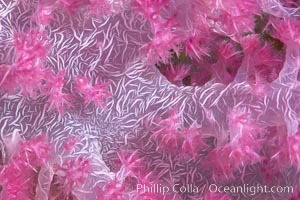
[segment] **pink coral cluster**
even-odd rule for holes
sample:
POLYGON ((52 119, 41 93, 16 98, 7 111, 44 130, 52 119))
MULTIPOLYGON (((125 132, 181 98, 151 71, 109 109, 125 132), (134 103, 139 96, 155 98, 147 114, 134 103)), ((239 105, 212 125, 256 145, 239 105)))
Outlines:
POLYGON ((53 78, 48 79, 47 83, 46 84, 47 89, 46 93, 49 97, 50 107, 50 109, 57 109, 61 114, 63 111, 65 106, 71 106, 71 101, 70 103, 71 97, 71 95, 69 94, 64 93, 63 90, 65 83, 64 77, 65 75, 63 71, 60 72, 56 75, 58 76, 53 76, 53 78))
POLYGON ((76 89, 83 95, 85 104, 90 104, 88 103, 93 102, 103 108, 107 107, 106 106, 106 101, 111 95, 108 88, 109 85, 106 83, 101 83, 101 82, 93 86, 92 86, 87 77, 83 77, 85 78, 77 78, 76 81, 76 89))
POLYGON ((38 183, 37 179, 39 171, 46 163, 50 158, 51 144, 46 141, 46 135, 42 135, 27 141, 20 141, 15 144, 19 146, 10 147, 16 151, 11 153, 11 157, 8 164, 0 167, 1 171, 0 178, 0 183, 3 187, 3 191, 1 194, 1 199, 14 200, 20 199, 21 197, 24 199, 31 199, 34 197, 35 191, 36 186, 38 183))
POLYGON ((205 148, 206 144, 202 140, 203 134, 200 126, 195 123, 188 128, 184 127, 181 121, 177 109, 171 110, 168 118, 164 119, 158 119, 158 125, 153 133, 150 138, 158 143, 157 149, 161 149, 175 154, 179 154, 182 158, 189 157, 196 159, 198 154, 200 150, 205 148))
POLYGON ((57 174, 58 178, 57 182, 58 182, 65 187, 65 191, 67 195, 68 193, 72 192, 78 185, 84 184, 88 174, 91 172, 90 161, 80 156, 78 157, 70 160, 66 159, 62 165, 58 166, 54 166, 56 174, 57 174))
POLYGON ((111 13, 112 6, 109 4, 107 0, 46 0, 44 1, 40 1, 37 8, 35 13, 33 14, 32 19, 35 22, 39 25, 44 26, 48 26, 51 22, 52 21, 54 16, 54 12, 62 8, 68 13, 72 15, 74 15, 77 10, 88 5, 90 12, 91 15, 95 15, 99 17, 101 17, 105 14, 111 13))
POLYGON ((137 0, 132 3, 133 7, 146 19, 151 23, 151 28, 153 35, 151 42, 144 46, 143 49, 147 54, 147 61, 154 63, 160 61, 167 63, 170 56, 171 55, 170 50, 174 50, 178 55, 179 51, 178 44, 180 40, 179 36, 174 33, 176 29, 175 19, 176 15, 165 18, 164 14, 167 10, 169 5, 169 1, 157 0, 137 0))
MULTIPOLYGON (((0 154, 0 200, 40 199, 42 195, 47 199, 147 200, 176 199, 190 199, 221 200, 253 198, 249 195, 213 193, 209 191, 194 192, 184 188, 192 181, 196 187, 211 183, 243 183, 247 181, 275 184, 287 183, 299 188, 300 150, 299 112, 300 40, 299 2, 286 0, 127 0, 51 0, 29 1, 21 0, 14 3, 0 3, 0 92, 0 154), (137 189, 138 183, 147 188, 164 186, 171 188, 175 184, 182 185, 180 192, 170 190, 166 193, 137 189), (30 106, 22 104, 25 98, 33 104, 40 99, 45 99, 44 106, 30 106), (62 133, 75 132, 81 135, 62 137, 62 133), (11 130, 22 129, 24 139, 11 130), (10 119, 12 110, 23 110, 10 119), (105 158, 109 153, 114 153, 114 159, 105 158), (33 135, 47 130, 47 134, 37 136, 33 135), (83 154, 94 154, 93 159, 83 154), (18 97, 24 99, 16 103, 18 97), (169 112, 165 117, 161 117, 165 112, 169 112), (110 162, 117 167, 108 166, 110 162), (144 126, 146 120, 151 123, 144 126), (60 127, 68 131, 59 131, 60 127), (255 174, 255 179, 248 175, 255 174), (58 141, 66 139, 62 144, 58 141)), ((277 198, 293 200, 300 198, 296 189, 293 194, 263 194, 255 199, 277 198)))
MULTIPOLYGON (((54 152, 53 145, 47 141, 47 136, 44 134, 25 141, 18 141, 11 143, 18 146, 10 147, 14 152, 9 152, 11 157, 9 162, 5 165, 0 166, 1 171, 0 178, 0 183, 3 187, 3 191, 1 194, 1 199, 13 200, 14 199, 34 199, 39 189, 38 184, 40 184, 40 174, 43 169, 50 167, 54 171, 54 175, 48 177, 52 183, 49 193, 50 193, 49 199, 55 199, 58 197, 67 196, 78 189, 79 186, 85 184, 86 178, 91 170, 90 161, 86 158, 79 156, 73 160, 63 156, 63 163, 61 164, 55 162, 57 155, 53 154, 54 152)), ((16 140, 13 137, 8 140, 16 140)))
MULTIPOLYGON (((45 32, 33 29, 32 29, 27 33, 16 33, 14 38, 15 58, 14 64, 10 65, 1 65, 0 71, 2 72, 1 88, 7 92, 12 93, 20 89, 24 95, 28 95, 33 98, 40 94, 48 96, 48 100, 50 105, 49 109, 55 109, 61 113, 63 112, 65 107, 70 107, 72 103, 71 104, 72 95, 63 91, 65 88, 65 72, 61 71, 56 75, 53 74, 50 68, 45 68, 46 57, 51 46, 49 41, 45 32)), ((77 82, 77 87, 80 92, 86 92, 85 102, 94 101, 100 106, 104 108, 105 106, 105 99, 110 98, 110 93, 108 89, 108 84, 99 84, 88 90, 87 82, 87 78, 79 80, 82 82, 77 82)))
POLYGON ((35 96, 37 91, 42 89, 43 85, 41 80, 45 80, 46 70, 43 66, 48 52, 50 47, 46 32, 41 32, 37 30, 32 29, 27 33, 15 33, 14 37, 15 57, 12 65, 1 65, 1 71, 3 75, 1 82, 1 88, 9 92, 14 92, 17 88, 21 87, 23 94, 28 94, 31 96, 35 96))

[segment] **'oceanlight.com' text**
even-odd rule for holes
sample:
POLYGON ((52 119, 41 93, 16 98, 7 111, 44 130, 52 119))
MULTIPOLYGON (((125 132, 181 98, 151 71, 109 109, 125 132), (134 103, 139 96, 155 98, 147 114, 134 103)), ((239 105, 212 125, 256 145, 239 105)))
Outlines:
POLYGON ((256 184, 258 185, 253 185, 245 184, 236 186, 230 185, 232 186, 227 186, 214 184, 198 186, 194 184, 189 184, 185 185, 175 184, 172 186, 160 184, 148 184, 150 185, 142 184, 137 184, 136 189, 137 192, 155 193, 159 193, 164 195, 171 192, 176 193, 187 193, 191 194, 204 193, 204 191, 208 191, 212 193, 240 193, 247 194, 253 196, 260 193, 291 193, 295 192, 293 186, 271 186, 256 184))

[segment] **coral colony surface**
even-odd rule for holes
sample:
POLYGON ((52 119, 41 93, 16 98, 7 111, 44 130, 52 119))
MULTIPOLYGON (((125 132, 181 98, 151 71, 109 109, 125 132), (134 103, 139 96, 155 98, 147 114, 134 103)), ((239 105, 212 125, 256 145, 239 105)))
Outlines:
POLYGON ((300 1, 296 0, 0 0, 0 200, 272 200, 300 200, 300 1))

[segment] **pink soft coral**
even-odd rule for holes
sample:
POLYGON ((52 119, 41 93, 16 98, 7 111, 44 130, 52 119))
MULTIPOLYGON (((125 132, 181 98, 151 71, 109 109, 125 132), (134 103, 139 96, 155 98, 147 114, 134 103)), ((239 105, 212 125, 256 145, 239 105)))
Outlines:
POLYGON ((169 113, 169 117, 165 119, 158 119, 158 124, 155 132, 151 135, 150 139, 156 141, 158 145, 157 149, 166 150, 172 153, 178 153, 182 157, 192 157, 194 160, 198 154, 198 151, 207 146, 202 140, 202 133, 201 129, 198 125, 194 123, 188 128, 184 127, 179 117, 180 117, 178 112, 176 109, 172 109, 169 113))
POLYGON ((300 167, 300 131, 298 131, 295 135, 289 136, 287 140, 288 144, 289 156, 292 164, 294 164, 297 168, 299 171, 300 167))
POLYGON ((41 65, 43 61, 45 61, 50 45, 46 32, 42 32, 34 29, 32 29, 27 33, 15 33, 14 38, 14 45, 16 52, 16 61, 15 59, 16 64, 19 69, 30 69, 33 67, 41 65))
POLYGON ((285 167, 290 166, 289 148, 289 146, 287 142, 287 132, 286 127, 282 126, 273 126, 275 127, 271 127, 267 128, 266 133, 266 138, 267 144, 266 148, 264 148, 265 153, 265 157, 269 158, 264 162, 267 164, 275 167, 280 170, 284 169, 285 167))
POLYGON ((60 7, 64 7, 67 11, 70 14, 74 14, 74 12, 75 10, 81 8, 79 7, 85 6, 89 4, 89 0, 56 0, 56 5, 57 3, 60 7))
POLYGON ((264 161, 262 169, 264 174, 265 178, 268 179, 274 178, 274 174, 278 177, 283 170, 292 165, 296 167, 299 171, 300 163, 300 156, 299 152, 300 138, 300 131, 296 132, 294 135, 288 136, 287 134, 287 130, 285 126, 270 127, 266 136, 267 140, 267 145, 265 149, 264 148, 266 160, 264 161), (268 169, 265 168, 268 167, 268 169))
POLYGON ((179 54, 179 49, 178 45, 180 42, 180 37, 176 34, 174 30, 175 30, 177 26, 174 22, 177 17, 174 15, 167 18, 163 17, 164 15, 164 11, 168 8, 169 0, 164 1, 160 0, 137 0, 132 2, 132 6, 146 19, 150 22, 151 26, 151 30, 153 34, 153 39, 146 45, 142 49, 147 52, 147 61, 156 63, 154 62, 162 61, 163 63, 167 63, 171 55, 170 49, 174 50, 175 53, 179 54))
POLYGON ((139 158, 138 152, 136 151, 132 153, 130 153, 126 151, 120 151, 122 152, 118 153, 118 156, 122 164, 122 169, 124 170, 124 174, 127 175, 131 174, 132 175, 138 175, 140 171, 141 173, 142 164, 142 160, 143 159, 139 158))
POLYGON ((180 153, 182 156, 191 155, 194 160, 195 160, 197 155, 198 155, 199 151, 200 150, 207 146, 203 141, 202 138, 202 133, 200 127, 199 127, 195 124, 194 124, 189 128, 184 128, 183 131, 183 141, 181 146, 180 153))
POLYGON ((64 144, 64 146, 63 146, 65 151, 69 152, 75 149, 75 148, 77 144, 78 143, 80 142, 80 138, 77 136, 68 136, 64 144))
POLYGON ((199 35, 201 34, 195 36, 191 36, 186 40, 184 49, 186 54, 190 57, 196 59, 202 59, 202 56, 209 55, 209 49, 207 44, 206 44, 209 39, 208 35, 199 35))
POLYGON ((299 22, 295 19, 291 18, 280 19, 276 18, 271 18, 269 24, 270 22, 270 26, 275 29, 275 32, 272 33, 272 35, 287 44, 294 43, 300 43, 300 26, 299 22))
POLYGON ((278 18, 271 18, 270 23, 270 32, 272 36, 279 39, 285 43, 286 56, 284 65, 278 77, 279 82, 288 85, 292 86, 293 85, 297 85, 298 80, 298 76, 300 68, 300 60, 299 62, 300 53, 299 49, 300 43, 300 26, 298 21, 292 18, 276 19, 278 18))
POLYGON ((216 181, 226 179, 230 179, 234 178, 233 172, 235 171, 232 168, 231 163, 229 160, 230 148, 226 147, 218 147, 214 149, 207 155, 204 165, 207 168, 211 168, 212 170, 212 177, 214 181, 216 181))
POLYGON ((179 117, 176 109, 174 109, 170 111, 169 116, 168 118, 164 119, 158 119, 158 127, 156 131, 152 134, 151 139, 159 142, 158 145, 158 149, 168 149, 171 151, 177 150, 181 135, 179 131, 181 127, 181 122, 179 119, 179 117))
POLYGON ((37 30, 32 29, 27 33, 15 33, 14 37, 15 57, 15 62, 11 65, 2 65, 0 69, 4 75, 0 84, 0 87, 9 92, 13 92, 18 89, 22 90, 23 94, 28 94, 32 97, 36 96, 36 92, 43 89, 42 80, 45 80, 46 72, 47 71, 44 67, 44 63, 46 59, 46 56, 49 50, 50 45, 45 32, 41 32, 37 30))
POLYGON ((172 54, 170 50, 172 50, 178 55, 179 55, 179 51, 180 37, 174 33, 173 28, 175 31, 175 25, 172 24, 173 18, 171 18, 166 21, 162 19, 162 20, 153 24, 153 31, 154 35, 153 38, 150 43, 142 47, 142 51, 143 50, 147 52, 147 60, 150 62, 156 62, 161 61, 164 63, 168 63, 169 60, 172 54))
POLYGON ((251 118, 251 114, 248 112, 247 112, 245 108, 234 108, 228 115, 228 123, 231 134, 231 143, 235 143, 239 141, 239 139, 243 137, 245 133, 246 135, 250 134, 250 132, 247 132, 247 127, 252 127, 253 123, 252 119, 251 118))
POLYGON ((62 91, 65 84, 63 71, 59 72, 56 76, 52 75, 51 69, 44 67, 47 54, 50 48, 50 43, 45 32, 32 29, 27 33, 16 33, 14 42, 15 52, 16 55, 14 64, 10 65, 0 65, 0 72, 2 72, 0 87, 7 92, 12 93, 20 89, 24 95, 28 95, 35 98, 37 94, 40 94, 49 96, 50 109, 56 108, 62 114, 64 106, 70 106, 70 95, 65 93, 62 91))
POLYGON ((208 154, 205 162, 205 166, 212 169, 212 177, 215 181, 227 179, 234 179, 234 172, 238 170, 244 171, 245 167, 248 165, 254 164, 262 161, 262 157, 257 153, 261 144, 257 142, 253 142, 253 144, 245 143, 242 141, 234 146, 228 144, 222 147, 218 147, 216 148, 208 154))
POLYGON ((298 183, 295 189, 293 189, 293 194, 286 200, 299 200, 300 198, 300 180, 298 180, 298 183))
POLYGON ((247 14, 252 14, 257 13, 257 15, 260 11, 259 5, 257 4, 256 0, 243 1, 239 0, 213 0, 211 5, 212 5, 214 9, 220 9, 225 11, 231 15, 234 16, 239 16, 247 14))
POLYGON ((90 9, 91 13, 96 14, 97 17, 100 17, 111 12, 112 8, 110 4, 109 4, 107 0, 90 0, 90 9))
POLYGON ((48 5, 43 3, 39 3, 35 13, 33 14, 32 19, 34 21, 39 25, 43 25, 44 26, 49 25, 49 24, 53 18, 53 14, 54 6, 50 4, 48 5))
POLYGON ((10 200, 33 199, 33 192, 37 183, 36 179, 40 168, 43 167, 50 158, 51 145, 46 139, 46 135, 40 135, 28 141, 20 141, 15 149, 18 149, 13 154, 8 164, 3 166, 3 168, 0 173, 0 183, 4 189, 1 193, 1 199, 10 200))
POLYGON ((244 33, 252 32, 254 28, 254 14, 260 14, 260 8, 258 4, 255 0, 246 1, 234 0, 235 1, 227 0, 216 0, 211 3, 212 14, 211 19, 216 23, 215 30, 220 33, 225 34, 233 38, 244 33))
POLYGON ((217 43, 217 46, 215 51, 214 52, 217 58, 217 61, 211 66, 213 73, 214 78, 219 82, 227 84, 231 83, 233 81, 239 66, 241 65, 242 61, 242 52, 237 49, 236 44, 231 41, 227 42, 222 41, 217 43))
POLYGON ((46 90, 45 94, 50 98, 48 100, 50 104, 49 109, 53 109, 54 108, 59 111, 58 112, 62 113, 64 111, 64 107, 67 106, 71 106, 71 102, 70 104, 71 97, 70 94, 64 93, 63 90, 65 83, 64 77, 65 75, 64 71, 60 71, 56 76, 48 76, 51 77, 47 80, 46 85, 46 90))
POLYGON ((216 180, 225 178, 230 179, 234 178, 233 173, 238 170, 245 169, 246 165, 251 165, 262 161, 263 157, 259 153, 262 148, 263 141, 261 134, 262 131, 252 119, 250 114, 241 109, 235 109, 229 114, 229 127, 231 135, 230 142, 222 146, 218 146, 207 155, 206 167, 210 166, 213 171, 213 178, 216 180))
POLYGON ((65 160, 62 165, 57 165, 53 168, 55 168, 55 172, 58 177, 58 181, 62 186, 64 189, 64 193, 67 194, 71 192, 79 187, 84 184, 86 180, 88 175, 91 171, 92 169, 90 163, 90 161, 81 156, 78 157, 74 159, 65 159, 65 160))
POLYGON ((34 165, 43 165, 47 162, 50 157, 51 144, 47 141, 47 138, 45 134, 44 134, 42 135, 41 135, 31 139, 31 140, 23 142, 21 140, 20 144, 21 148, 20 153, 25 155, 26 158, 28 162, 32 163, 34 165))
MULTIPOLYGON (((184 49, 183 49, 188 56, 193 59, 200 60, 205 56, 209 56, 210 50, 209 46, 211 41, 215 39, 216 34, 214 34, 212 30, 208 25, 205 20, 207 19, 200 15, 195 15, 195 21, 192 27, 189 28, 193 29, 187 33, 185 37, 186 39, 184 43, 184 49)), ((196 7, 193 4, 192 9, 196 14, 197 10, 196 8, 201 9, 200 7, 196 7)))
POLYGON ((219 193, 208 192, 205 194, 205 198, 203 199, 208 200, 231 200, 230 196, 226 194, 224 195, 223 195, 219 193))
POLYGON ((183 64, 174 65, 171 63, 170 65, 164 66, 163 66, 161 70, 162 74, 164 74, 169 81, 174 84, 178 86, 183 86, 183 82, 184 78, 185 78, 189 75, 190 67, 183 64))
POLYGON ((126 191, 125 186, 124 184, 119 182, 118 180, 114 179, 106 185, 104 189, 100 188, 97 193, 97 200, 128 200, 129 198, 129 196, 126 191))
POLYGON ((76 78, 76 88, 84 97, 84 102, 87 104, 93 102, 100 106, 102 108, 106 108, 106 101, 111 95, 111 94, 108 88, 110 86, 106 83, 101 83, 101 82, 92 86, 88 78, 86 77, 76 78))

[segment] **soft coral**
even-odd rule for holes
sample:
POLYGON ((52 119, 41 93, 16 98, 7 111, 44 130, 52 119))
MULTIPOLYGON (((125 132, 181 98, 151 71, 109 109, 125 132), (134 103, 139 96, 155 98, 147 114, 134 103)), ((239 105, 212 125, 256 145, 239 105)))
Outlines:
POLYGON ((62 186, 64 190, 63 193, 68 194, 79 187, 83 184, 84 184, 86 180, 88 175, 91 171, 92 169, 90 164, 90 160, 85 158, 81 156, 76 157, 78 158, 71 159, 67 159, 67 157, 61 165, 56 165, 54 166, 55 172, 58 177, 58 181, 62 186))
POLYGON ((75 10, 81 8, 79 7, 85 6, 89 4, 89 0, 56 0, 56 4, 58 4, 60 6, 65 8, 69 14, 73 14, 75 10))
POLYGON ((143 165, 142 160, 139 156, 138 152, 136 151, 132 153, 130 153, 127 151, 120 151, 122 152, 118 153, 118 156, 122 164, 122 168, 120 169, 125 170, 122 172, 124 172, 123 176, 126 176, 130 174, 133 175, 137 175, 141 173, 141 169, 143 165))
POLYGON ((76 88, 79 92, 81 94, 84 96, 84 102, 87 104, 91 102, 93 102, 100 106, 101 108, 105 108, 106 106, 106 101, 111 95, 111 94, 108 88, 110 86, 106 83, 99 82, 98 84, 92 85, 87 77, 79 77, 75 79, 76 84, 76 88))
POLYGON ((97 194, 97 200, 125 200, 129 199, 129 196, 126 191, 125 185, 116 179, 114 179, 106 185, 104 189, 100 188, 98 189, 97 194))
POLYGON ((46 90, 45 95, 46 93, 49 97, 48 102, 49 100, 50 105, 49 109, 53 109, 54 108, 58 110, 61 114, 64 110, 64 106, 71 106, 70 100, 71 98, 70 94, 64 93, 63 90, 65 84, 65 80, 64 79, 65 73, 64 71, 60 71, 56 76, 48 76, 50 77, 47 81, 46 86, 46 90))
POLYGON ((176 34, 174 30, 176 30, 176 26, 173 21, 174 21, 174 17, 171 18, 166 20, 162 19, 158 22, 153 23, 152 27, 153 31, 153 36, 152 41, 142 47, 142 51, 143 50, 147 52, 147 61, 152 62, 162 61, 164 63, 168 63, 169 60, 172 54, 171 55, 171 50, 172 50, 178 55, 180 54, 179 53, 180 36, 176 34), (157 59, 159 58, 160 60, 157 59))
POLYGON ((110 13, 112 11, 112 7, 108 2, 107 0, 90 0, 90 9, 91 13, 96 14, 97 17, 101 17, 102 15, 110 13))
POLYGON ((151 30, 153 34, 153 38, 150 42, 142 47, 142 50, 146 51, 147 55, 147 61, 152 62, 162 61, 163 63, 167 63, 171 55, 170 49, 174 50, 179 55, 179 49, 178 45, 180 42, 180 37, 176 34, 174 30, 176 30, 177 26, 175 23, 176 15, 173 15, 169 17, 165 17, 165 12, 169 7, 169 0, 164 1, 162 0, 137 0, 132 2, 132 6, 146 19, 150 22, 151 26, 151 30))
POLYGON ((49 25, 49 24, 53 18, 53 14, 54 6, 50 4, 45 4, 40 2, 38 5, 38 6, 35 13, 33 14, 32 19, 35 22, 39 25, 43 25, 44 26, 49 25))
POLYGON ((33 29, 32 29, 27 33, 15 33, 14 37, 15 57, 15 62, 11 65, 2 65, 1 70, 4 75, 1 82, 0 87, 1 87, 8 92, 13 92, 17 89, 21 88, 23 94, 28 94, 32 97, 36 96, 37 91, 42 90, 43 88, 42 80, 45 80, 47 70, 44 67, 44 63, 46 59, 46 56, 49 50, 50 46, 46 33, 33 29))
POLYGON ((222 146, 218 146, 210 152, 208 153, 206 161, 206 166, 212 168, 213 177, 215 180, 224 178, 229 179, 234 178, 234 172, 243 168, 245 169, 246 166, 260 162, 263 158, 259 153, 262 148, 262 145, 264 141, 261 137, 262 129, 258 127, 258 124, 253 121, 250 114, 245 109, 239 108, 234 108, 232 112, 230 112, 228 117, 229 125, 229 130, 231 134, 230 141, 222 146))
POLYGON ((183 80, 189 75, 190 67, 183 64, 173 65, 175 64, 170 63, 170 65, 164 66, 161 69, 161 71, 166 77, 170 82, 178 86, 182 86, 183 84, 183 80))
POLYGON ((183 141, 181 146, 180 153, 183 156, 190 155, 195 159, 198 154, 198 151, 202 149, 207 146, 203 141, 201 137, 202 137, 202 133, 200 127, 195 124, 191 124, 193 125, 189 128, 184 128, 183 131, 183 141))
POLYGON ((13 154, 7 165, 4 165, 0 173, 0 183, 3 188, 1 195, 2 199, 9 200, 32 199, 37 182, 36 180, 40 168, 43 167, 50 158, 51 145, 46 139, 46 135, 41 135, 26 141, 20 141, 15 144, 18 144, 18 148, 13 148, 17 150, 13 154))
POLYGON ((172 151, 176 150, 178 147, 181 138, 181 134, 179 130, 181 127, 181 121, 179 120, 179 116, 177 111, 178 110, 174 109, 169 112, 169 117, 165 119, 158 119, 158 126, 156 131, 152 134, 151 139, 159 142, 158 147, 158 149, 168 149, 172 151))
POLYGON ((300 131, 297 132, 297 133, 293 135, 288 137, 287 140, 288 147, 289 152, 289 156, 291 163, 295 165, 298 169, 299 171, 300 167, 300 135, 300 131))

